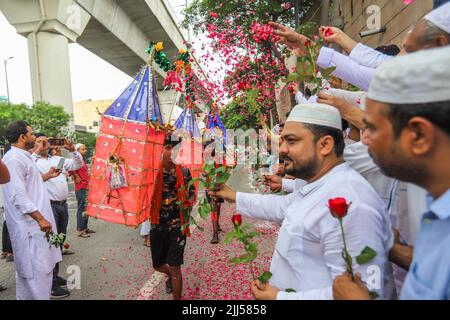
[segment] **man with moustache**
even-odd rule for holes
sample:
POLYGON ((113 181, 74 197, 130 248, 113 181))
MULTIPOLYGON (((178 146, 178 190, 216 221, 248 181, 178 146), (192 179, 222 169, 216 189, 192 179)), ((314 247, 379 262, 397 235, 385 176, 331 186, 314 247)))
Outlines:
MULTIPOLYGON (((344 246, 339 221, 331 215, 327 205, 330 199, 342 197, 351 203, 348 214, 343 220, 349 253, 352 257, 356 256, 368 245, 379 254, 370 264, 379 268, 379 287, 371 287, 382 297, 391 293, 384 291, 384 280, 388 259, 387 254, 392 244, 391 227, 382 201, 367 181, 345 163, 343 159, 344 139, 342 131, 342 120, 336 108, 322 104, 305 104, 297 106, 291 111, 281 135, 280 156, 284 161, 286 173, 304 181, 294 192, 286 196, 249 194, 236 192, 226 185, 221 186, 214 196, 223 198, 229 202, 236 202, 236 212, 255 218, 277 222, 281 225, 270 268, 273 275, 269 284, 263 286, 257 281, 252 283, 252 292, 256 299, 266 300, 270 299, 305 300, 333 299, 332 284, 334 277, 347 268, 341 254, 344 246), (286 292, 287 288, 292 288, 297 292, 286 292)), ((362 273, 365 280, 369 277, 367 266, 354 265, 354 269, 362 273)))
MULTIPOLYGON (((82 156, 76 150, 72 142, 66 140, 64 143, 64 148, 71 153, 71 159, 64 159, 63 165, 58 176, 45 182, 49 196, 56 224, 58 234, 62 233, 67 235, 67 228, 69 220, 69 214, 67 201, 69 194, 67 179, 67 172, 80 169, 84 164, 82 156)), ((47 136, 39 132, 36 136, 36 145, 38 146, 32 156, 32 158, 39 170, 42 174, 49 171, 51 167, 57 167, 63 157, 49 155, 50 144, 47 136)), ((67 286, 67 281, 59 276, 59 262, 55 267, 54 272, 51 299, 64 298, 70 295, 69 291, 63 288, 67 286)))
MULTIPOLYGON (((401 293, 401 299, 414 300, 438 299, 443 300, 450 300, 450 167, 448 159, 450 152, 450 69, 443 67, 450 65, 450 47, 446 48, 427 50, 411 55, 399 58, 384 64, 377 72, 369 91, 366 106, 365 122, 367 127, 362 138, 367 145, 374 160, 386 175, 418 185, 428 191, 428 211, 423 214, 419 233, 415 244, 412 262, 401 293)), ((347 273, 334 279, 333 292, 335 299, 369 299, 368 294, 361 280, 357 276, 353 282, 347 273)), ((394 249, 391 254, 401 260, 409 257, 394 249)))
POLYGON ((34 147, 36 138, 33 133, 32 128, 23 121, 17 121, 6 128, 6 137, 11 144, 11 148, 5 155, 3 160, 10 173, 11 181, 3 186, 3 193, 5 212, 5 218, 10 235, 14 253, 16 272, 16 299, 21 300, 44 300, 49 299, 52 285, 53 270, 56 264, 62 260, 60 249, 54 246, 50 247, 44 235, 49 235, 57 231, 48 193, 44 182, 59 175, 54 166, 46 173, 41 175, 28 150, 34 147))

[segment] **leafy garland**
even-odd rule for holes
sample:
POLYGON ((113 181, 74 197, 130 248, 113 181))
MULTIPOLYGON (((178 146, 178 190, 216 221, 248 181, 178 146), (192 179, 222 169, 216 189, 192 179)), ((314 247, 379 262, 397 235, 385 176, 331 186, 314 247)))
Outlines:
POLYGON ((172 63, 168 58, 164 51, 164 47, 163 42, 151 42, 149 46, 145 51, 149 54, 154 46, 155 52, 154 61, 159 67, 167 73, 167 76, 163 85, 172 86, 176 90, 182 92, 182 79, 185 83, 185 90, 186 98, 190 107, 192 107, 192 103, 195 99, 193 87, 193 79, 194 75, 191 63, 192 61, 190 53, 186 50, 182 49, 179 50, 178 56, 176 61, 172 63))

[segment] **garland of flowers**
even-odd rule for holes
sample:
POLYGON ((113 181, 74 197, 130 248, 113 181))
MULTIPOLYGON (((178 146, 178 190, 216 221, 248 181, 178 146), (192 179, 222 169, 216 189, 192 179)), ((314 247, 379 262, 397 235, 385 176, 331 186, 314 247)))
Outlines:
POLYGON ((191 63, 193 60, 187 50, 181 49, 179 50, 177 60, 172 63, 164 52, 164 47, 163 42, 151 42, 149 47, 145 51, 150 52, 153 46, 155 49, 155 56, 154 61, 159 67, 167 73, 166 77, 163 84, 172 88, 179 92, 185 93, 188 102, 195 102, 195 98, 193 86, 193 80, 194 74, 191 63), (185 84, 185 90, 183 90, 183 81, 185 84))

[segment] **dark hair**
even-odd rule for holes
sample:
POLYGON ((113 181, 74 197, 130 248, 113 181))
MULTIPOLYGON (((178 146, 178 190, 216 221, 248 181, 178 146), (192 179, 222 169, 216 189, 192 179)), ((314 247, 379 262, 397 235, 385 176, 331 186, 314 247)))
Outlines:
POLYGON ((337 157, 342 157, 345 146, 345 143, 343 134, 341 130, 329 127, 317 125, 309 124, 303 124, 307 129, 311 131, 314 137, 314 142, 317 142, 321 138, 328 135, 332 137, 334 141, 334 151, 337 157))
POLYGON ((399 47, 396 45, 392 44, 390 45, 384 46, 380 46, 375 49, 376 50, 390 56, 397 56, 400 52, 401 51, 399 47))
POLYGON ((45 137, 48 136, 42 133, 36 133, 34 134, 36 138, 42 137, 45 136, 45 137))
POLYGON ((342 120, 342 131, 344 131, 348 129, 349 127, 349 122, 347 120, 343 119, 342 120))
POLYGON ((26 122, 21 120, 10 124, 7 128, 5 134, 6 138, 11 144, 16 143, 17 143, 19 139, 22 134, 26 135, 28 131, 27 127, 29 126, 26 122))
POLYGON ((444 131, 448 135, 450 136, 450 100, 447 101, 418 104, 391 104, 389 110, 388 116, 393 126, 395 136, 399 137, 404 128, 412 117, 421 117, 426 119, 444 131))

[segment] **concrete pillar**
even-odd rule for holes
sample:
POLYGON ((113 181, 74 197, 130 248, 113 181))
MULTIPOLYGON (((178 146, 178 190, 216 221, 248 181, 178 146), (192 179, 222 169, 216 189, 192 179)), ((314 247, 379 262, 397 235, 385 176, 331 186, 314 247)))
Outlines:
POLYGON ((0 0, 0 9, 7 19, 16 29, 17 33, 27 38, 28 42, 32 88, 33 102, 42 101, 63 106, 66 112, 73 115, 73 109, 68 44, 70 42, 75 42, 85 29, 90 19, 90 15, 73 0, 0 0))
POLYGON ((33 102, 43 101, 55 105, 63 106, 67 113, 73 114, 73 105, 71 83, 69 54, 68 49, 68 39, 64 35, 48 32, 40 32, 35 35, 31 33, 27 37, 28 43, 33 102))

